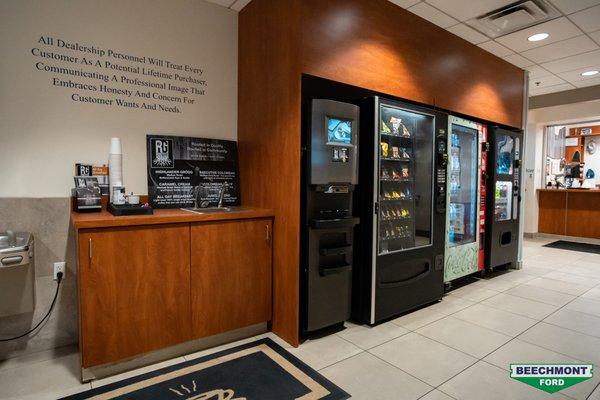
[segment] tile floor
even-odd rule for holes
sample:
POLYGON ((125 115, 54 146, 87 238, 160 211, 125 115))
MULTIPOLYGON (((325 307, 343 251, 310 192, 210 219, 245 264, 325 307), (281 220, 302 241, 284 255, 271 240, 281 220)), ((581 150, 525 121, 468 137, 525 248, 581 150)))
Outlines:
MULTIPOLYGON (((308 341, 294 350, 273 335, 268 335, 315 369, 353 395, 353 399, 435 400, 556 399, 600 400, 600 369, 594 378, 556 394, 550 395, 509 378, 508 366, 512 362, 590 362, 600 366, 600 255, 551 249, 542 247, 548 240, 526 240, 524 247, 524 266, 522 270, 504 273, 455 289, 440 302, 373 328, 350 324, 346 330, 323 338, 308 341)), ((75 348, 64 348, 0 362, 0 399, 53 399, 176 363, 202 356, 238 344, 238 342, 178 358, 134 371, 83 385, 78 382, 76 373, 78 357, 75 348)))

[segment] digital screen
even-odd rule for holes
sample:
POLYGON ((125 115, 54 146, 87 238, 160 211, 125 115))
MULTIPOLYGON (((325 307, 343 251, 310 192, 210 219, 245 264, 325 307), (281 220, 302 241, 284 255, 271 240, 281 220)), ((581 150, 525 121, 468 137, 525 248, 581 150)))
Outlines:
POLYGON ((352 125, 353 121, 348 119, 343 119, 332 117, 327 117, 328 137, 328 143, 352 144, 352 125))

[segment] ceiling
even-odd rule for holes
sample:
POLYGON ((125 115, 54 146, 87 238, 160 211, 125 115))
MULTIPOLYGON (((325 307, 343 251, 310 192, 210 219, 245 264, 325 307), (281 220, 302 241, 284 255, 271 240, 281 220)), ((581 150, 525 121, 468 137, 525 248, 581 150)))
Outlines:
MULTIPOLYGON (((505 60, 530 72, 530 96, 559 92, 589 86, 600 85, 600 74, 589 77, 581 76, 582 72, 590 70, 600 70, 600 0, 548 0, 560 11, 560 16, 547 22, 493 39, 473 29, 463 22, 516 2, 513 0, 388 0, 505 60), (545 40, 534 42, 527 41, 528 36, 542 32, 551 35, 545 40)), ((251 0, 206 0, 237 11, 242 9, 251 0)))

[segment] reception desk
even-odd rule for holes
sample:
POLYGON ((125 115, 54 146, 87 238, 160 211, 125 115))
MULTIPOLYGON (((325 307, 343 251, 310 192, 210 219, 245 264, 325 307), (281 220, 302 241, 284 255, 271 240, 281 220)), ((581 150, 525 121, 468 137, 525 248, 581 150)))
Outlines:
POLYGON ((538 231, 542 233, 589 238, 600 238, 600 190, 570 189, 538 189, 539 218, 538 225, 538 231))

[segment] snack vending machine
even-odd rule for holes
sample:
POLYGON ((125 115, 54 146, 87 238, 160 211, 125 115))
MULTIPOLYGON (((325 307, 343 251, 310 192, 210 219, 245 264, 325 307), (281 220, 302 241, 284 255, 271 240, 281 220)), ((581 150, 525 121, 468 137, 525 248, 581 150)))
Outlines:
POLYGON ((480 270, 479 261, 483 229, 480 215, 481 209, 481 183, 484 179, 481 172, 483 157, 482 144, 486 127, 479 123, 456 117, 450 115, 448 133, 447 203, 448 207, 446 215, 446 241, 444 267, 444 281, 448 284, 455 279, 472 274, 480 270))
POLYGON ((354 274, 355 287, 353 309, 354 318, 360 321, 373 324, 439 299, 443 296, 444 226, 446 209, 447 115, 430 109, 375 97, 367 100, 362 115, 360 173, 361 189, 355 193, 355 208, 362 221, 359 232, 360 242, 356 249, 360 264, 354 274))
POLYGON ((488 184, 486 232, 486 247, 485 251, 486 267, 492 269, 496 267, 516 263, 518 258, 520 206, 521 196, 521 159, 523 131, 519 130, 511 130, 495 126, 490 129, 490 154, 488 168, 491 168, 488 184))
POLYGON ((358 182, 358 144, 360 107, 352 104, 323 99, 313 99, 305 113, 307 120, 303 146, 303 184, 301 246, 301 335, 306 336, 314 332, 340 324, 350 318, 351 309, 354 229, 360 220, 352 214, 352 198, 354 189, 358 182))

